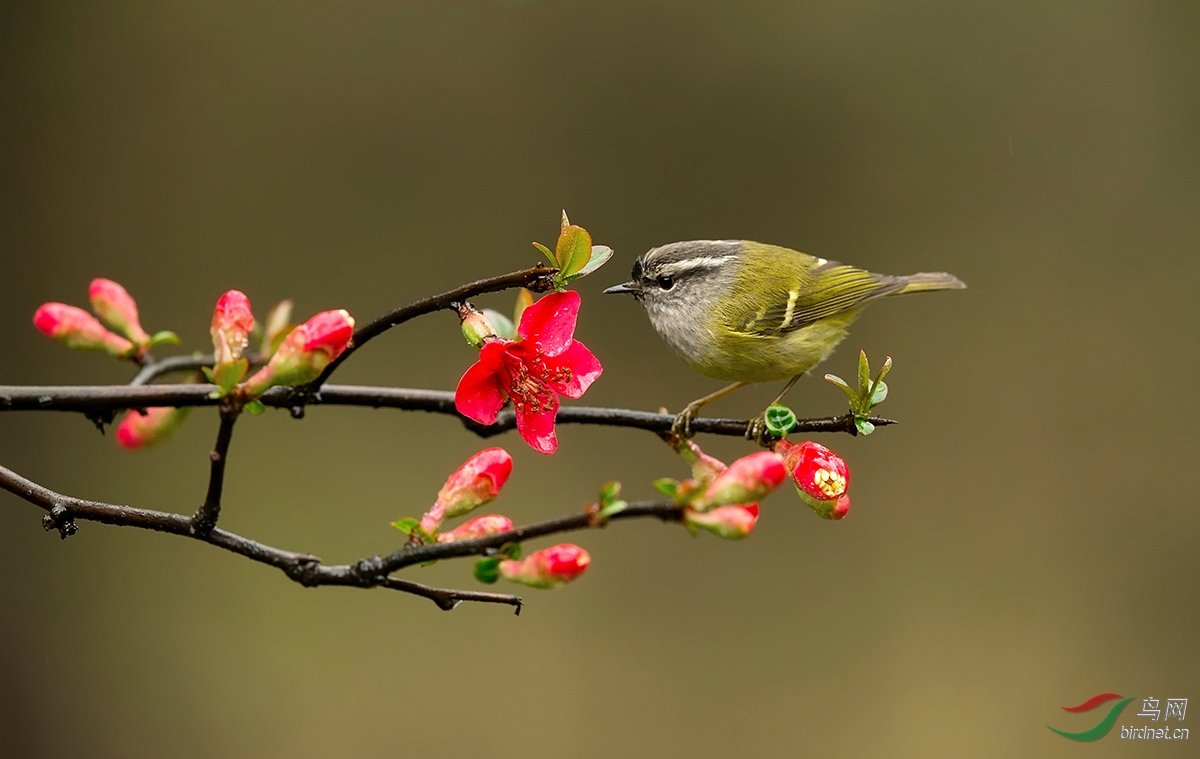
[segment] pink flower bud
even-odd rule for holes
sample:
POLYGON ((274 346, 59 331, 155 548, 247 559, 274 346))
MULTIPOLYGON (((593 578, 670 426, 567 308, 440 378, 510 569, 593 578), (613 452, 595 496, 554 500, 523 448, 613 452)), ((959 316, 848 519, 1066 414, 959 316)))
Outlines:
POLYGON ((104 351, 114 356, 123 357, 132 353, 135 347, 131 342, 107 330, 97 319, 81 309, 61 303, 46 303, 39 307, 35 313, 33 321, 38 330, 60 343, 70 348, 85 350, 97 350, 104 351))
POLYGON ((795 445, 780 440, 774 448, 782 456, 802 499, 821 516, 828 519, 842 519, 848 511, 850 503, 846 493, 849 481, 848 467, 843 459, 822 445, 809 441, 795 445))
POLYGON ((503 560, 498 567, 500 575, 509 580, 537 588, 555 588, 575 579, 586 570, 590 562, 590 556, 587 551, 573 544, 561 544, 535 552, 520 561, 514 560, 503 560))
POLYGON ((441 489, 434 505, 421 519, 421 528, 431 535, 440 525, 444 519, 463 515, 492 500, 499 494, 511 472, 512 460, 507 451, 499 447, 486 449, 476 454, 451 474, 441 489))
POLYGON ((759 513, 758 503, 718 507, 706 512, 699 512, 691 508, 685 509, 684 516, 687 525, 708 530, 725 539, 742 539, 749 535, 755 527, 759 513))
POLYGON ((353 335, 354 320, 344 309, 319 313, 305 323, 292 330, 268 363, 244 384, 244 393, 251 398, 256 398, 274 385, 300 385, 316 379, 330 362, 339 356, 347 347, 353 335))
POLYGON ((104 323, 140 347, 146 346, 150 341, 150 337, 140 326, 136 302, 120 284, 104 278, 97 278, 92 281, 89 288, 89 297, 93 309, 104 323))
POLYGON ((166 439, 178 428, 191 412, 191 408, 152 407, 145 410, 145 415, 133 409, 127 413, 116 429, 115 436, 117 441, 122 447, 132 450, 148 447, 166 439))
POLYGON ((248 335, 253 330, 255 322, 247 296, 237 290, 230 290, 223 294, 216 304, 210 330, 214 347, 215 364, 218 366, 230 364, 240 358, 248 343, 248 335))
POLYGON ((452 530, 438 535, 436 540, 440 543, 446 543, 481 538, 512 530, 514 526, 510 519, 501 515, 484 515, 472 519, 452 530))
POLYGON ((787 475, 783 460, 778 454, 766 450, 736 460, 713 480, 702 497, 693 504, 696 509, 704 511, 721 506, 757 502, 781 484, 787 475))

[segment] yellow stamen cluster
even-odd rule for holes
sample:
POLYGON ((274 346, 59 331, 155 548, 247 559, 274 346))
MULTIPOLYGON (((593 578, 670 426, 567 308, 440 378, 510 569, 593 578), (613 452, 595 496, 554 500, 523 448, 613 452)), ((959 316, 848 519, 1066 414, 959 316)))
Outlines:
POLYGON ((819 469, 815 472, 813 480, 816 487, 827 496, 831 498, 842 495, 846 489, 846 479, 837 472, 827 469, 819 469))

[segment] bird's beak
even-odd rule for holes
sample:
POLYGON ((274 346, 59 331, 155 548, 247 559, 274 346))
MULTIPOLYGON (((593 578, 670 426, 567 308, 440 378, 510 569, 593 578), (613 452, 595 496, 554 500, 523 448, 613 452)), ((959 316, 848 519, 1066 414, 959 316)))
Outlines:
POLYGON ((604 290, 603 293, 608 294, 626 293, 635 295, 640 294, 641 290, 634 281, 613 286, 604 290))

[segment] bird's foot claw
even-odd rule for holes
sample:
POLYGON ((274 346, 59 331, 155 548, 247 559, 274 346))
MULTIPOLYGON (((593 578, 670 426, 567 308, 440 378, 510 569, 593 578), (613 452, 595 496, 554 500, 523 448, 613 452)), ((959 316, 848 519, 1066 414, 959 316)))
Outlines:
POLYGON ((749 421, 745 434, 745 438, 752 441, 765 448, 771 449, 772 445, 779 438, 770 432, 767 425, 764 411, 763 413, 754 418, 749 421))
POLYGON ((671 433, 683 439, 689 439, 693 437, 695 433, 692 427, 692 423, 701 408, 690 404, 675 416, 672 426, 671 433))

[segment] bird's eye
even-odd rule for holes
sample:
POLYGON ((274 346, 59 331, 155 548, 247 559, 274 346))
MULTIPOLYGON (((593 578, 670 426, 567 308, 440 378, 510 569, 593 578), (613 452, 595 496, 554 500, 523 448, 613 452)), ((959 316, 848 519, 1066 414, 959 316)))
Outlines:
POLYGON ((675 284, 673 278, 669 276, 661 276, 657 278, 657 285, 663 290, 671 290, 675 284))

